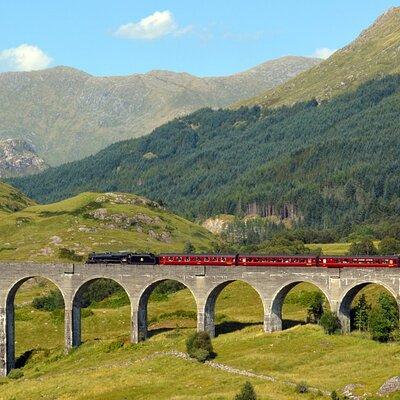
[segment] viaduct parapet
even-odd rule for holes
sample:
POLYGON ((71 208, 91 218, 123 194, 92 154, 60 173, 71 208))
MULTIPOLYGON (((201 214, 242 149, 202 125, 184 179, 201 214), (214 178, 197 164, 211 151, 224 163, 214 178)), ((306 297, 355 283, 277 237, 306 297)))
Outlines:
POLYGON ((149 297, 153 289, 162 281, 169 279, 178 281, 185 285, 192 293, 197 306, 197 330, 209 332, 212 337, 215 333, 214 309, 219 293, 232 281, 244 281, 254 288, 260 297, 264 310, 264 332, 271 332, 282 330, 282 308, 285 297, 292 288, 302 282, 312 283, 324 293, 332 310, 338 314, 344 332, 350 331, 350 308, 352 300, 361 289, 371 283, 379 284, 388 290, 400 306, 400 268, 354 268, 332 269, 317 267, 301 267, 185 266, 157 265, 81 264, 0 263, 0 375, 5 375, 15 366, 15 329, 14 298, 19 287, 27 280, 33 277, 43 277, 54 283, 63 295, 65 306, 65 346, 66 352, 81 343, 81 299, 87 285, 98 278, 112 279, 124 288, 130 300, 131 306, 131 341, 135 343, 147 338, 147 306, 149 297))

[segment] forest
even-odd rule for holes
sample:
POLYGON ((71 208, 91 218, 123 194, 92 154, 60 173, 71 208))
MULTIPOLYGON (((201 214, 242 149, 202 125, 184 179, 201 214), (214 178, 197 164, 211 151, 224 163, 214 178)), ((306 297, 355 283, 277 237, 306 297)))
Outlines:
POLYGON ((192 219, 199 219, 221 213, 234 214, 238 216, 254 213, 264 216, 273 216, 279 219, 290 218, 297 227, 330 229, 340 227, 347 232, 361 223, 372 224, 390 220, 400 214, 400 163, 399 159, 400 139, 400 76, 389 76, 367 82, 355 91, 324 102, 314 100, 272 110, 258 107, 220 110, 203 109, 165 124, 147 136, 114 144, 96 154, 82 160, 55 167, 37 175, 10 179, 9 182, 39 202, 52 202, 86 191, 121 191, 144 195, 165 205, 170 209, 192 219))

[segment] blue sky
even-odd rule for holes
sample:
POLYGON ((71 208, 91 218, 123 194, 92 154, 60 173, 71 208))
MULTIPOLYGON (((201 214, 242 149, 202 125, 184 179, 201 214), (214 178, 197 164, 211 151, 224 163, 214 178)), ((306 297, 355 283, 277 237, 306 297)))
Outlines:
POLYGON ((184 71, 200 76, 225 75, 244 70, 267 60, 290 54, 310 56, 317 53, 325 57, 332 50, 342 47, 353 39, 387 9, 398 4, 391 1, 379 0, 275 0, 254 0, 250 1, 226 0, 132 1, 124 0, 2 0, 0 6, 0 71, 41 69, 48 66, 65 65, 75 67, 95 75, 121 75, 158 69, 184 71))

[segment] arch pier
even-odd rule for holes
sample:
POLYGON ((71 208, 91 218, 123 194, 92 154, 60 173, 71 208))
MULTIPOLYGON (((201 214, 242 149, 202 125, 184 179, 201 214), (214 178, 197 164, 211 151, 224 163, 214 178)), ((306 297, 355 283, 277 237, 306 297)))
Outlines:
POLYGON ((14 263, 0 263, 0 375, 6 375, 15 365, 15 344, 14 300, 16 292, 23 282, 32 277, 46 278, 55 284, 63 295, 65 307, 65 346, 66 352, 81 343, 80 298, 86 286, 95 279, 104 278, 113 280, 124 288, 131 302, 131 341, 136 343, 147 338, 147 305, 150 294, 160 282, 168 279, 180 282, 190 290, 197 306, 197 329, 215 335, 215 304, 219 294, 231 282, 242 281, 250 285, 260 296, 264 310, 264 332, 271 332, 282 330, 282 304, 287 293, 300 282, 310 282, 324 293, 332 311, 337 312, 345 332, 350 331, 350 307, 352 301, 361 288, 370 283, 380 284, 388 290, 400 306, 400 268, 357 268, 331 269, 316 267, 246 267, 150 265, 146 266, 131 265, 79 264, 47 264, 16 262, 14 263))

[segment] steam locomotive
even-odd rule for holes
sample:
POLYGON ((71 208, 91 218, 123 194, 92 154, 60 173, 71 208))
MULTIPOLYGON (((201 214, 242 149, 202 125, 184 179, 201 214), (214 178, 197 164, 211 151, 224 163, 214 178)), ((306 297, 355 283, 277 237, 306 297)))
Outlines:
POLYGON ((400 267, 400 256, 319 256, 301 255, 297 256, 277 255, 243 255, 239 254, 233 255, 211 254, 165 254, 155 255, 151 253, 145 254, 141 254, 129 252, 108 252, 104 253, 91 253, 88 258, 87 264, 121 264, 144 265, 192 265, 215 266, 241 266, 280 267, 284 266, 291 267, 311 267, 334 268, 347 268, 352 267, 363 268, 393 268, 400 267))

